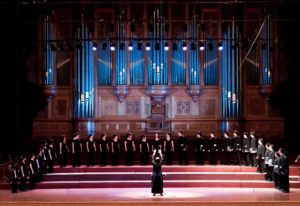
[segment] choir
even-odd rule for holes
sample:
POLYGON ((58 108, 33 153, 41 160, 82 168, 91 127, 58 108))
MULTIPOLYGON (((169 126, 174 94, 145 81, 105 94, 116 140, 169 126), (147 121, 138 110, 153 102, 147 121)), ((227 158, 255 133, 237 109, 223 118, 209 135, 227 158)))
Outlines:
MULTIPOLYGON (((60 167, 66 167, 67 163, 67 158, 70 151, 73 158, 73 167, 79 167, 83 151, 86 151, 86 166, 95 166, 97 157, 98 147, 100 154, 100 166, 104 166, 108 164, 108 157, 111 152, 111 164, 115 166, 119 165, 120 153, 125 152, 125 165, 133 165, 135 157, 140 153, 140 165, 149 165, 149 157, 156 151, 160 151, 163 156, 164 163, 167 165, 173 165, 173 156, 177 156, 179 165, 188 165, 188 155, 195 155, 196 165, 203 165, 206 158, 213 165, 217 164, 221 158, 221 164, 242 165, 252 167, 257 167, 257 172, 264 173, 266 181, 274 181, 274 187, 283 192, 289 192, 289 168, 288 159, 283 148, 281 148, 275 153, 274 146, 268 142, 265 145, 262 138, 257 139, 254 132, 243 132, 243 139, 239 136, 237 131, 233 132, 232 137, 228 132, 224 132, 222 137, 216 137, 214 132, 210 132, 209 137, 204 137, 200 131, 196 135, 193 144, 189 145, 189 141, 184 135, 183 131, 178 131, 178 137, 175 142, 171 134, 168 132, 162 140, 156 132, 153 141, 149 140, 146 135, 142 135, 137 143, 132 133, 127 133, 122 146, 119 140, 119 136, 114 134, 110 143, 105 132, 101 134, 99 142, 96 141, 93 134, 89 134, 85 141, 81 138, 78 132, 74 133, 70 143, 65 135, 62 135, 58 145, 59 163, 60 167), (71 150, 68 149, 71 145, 71 150)), ((23 191, 27 189, 27 179, 29 184, 28 189, 34 189, 36 182, 43 180, 43 174, 52 173, 54 163, 57 158, 54 142, 51 138, 50 141, 44 140, 36 154, 33 154, 29 157, 21 156, 18 161, 12 161, 11 166, 11 173, 12 193, 17 192, 19 181, 19 190, 23 191)))

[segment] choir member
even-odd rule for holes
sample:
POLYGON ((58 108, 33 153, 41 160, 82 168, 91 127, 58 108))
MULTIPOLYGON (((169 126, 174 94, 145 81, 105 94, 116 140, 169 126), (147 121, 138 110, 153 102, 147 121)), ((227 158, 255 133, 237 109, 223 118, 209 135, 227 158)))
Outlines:
POLYGON ((159 138, 158 133, 155 133, 155 135, 152 145, 152 151, 153 153, 155 149, 161 150, 162 148, 162 144, 159 138))
POLYGON ((100 150, 101 154, 101 161, 100 165, 102 166, 106 166, 107 162, 107 153, 109 150, 109 145, 106 138, 106 133, 102 133, 100 137, 101 137, 99 145, 100 150))
POLYGON ((280 156, 279 161, 279 170, 278 168, 279 176, 279 189, 284 193, 289 193, 289 162, 287 157, 283 148, 280 148, 278 152, 279 152, 280 156))
POLYGON ((171 138, 171 133, 167 133, 166 136, 166 138, 164 142, 164 147, 165 157, 165 161, 167 165, 171 165, 172 163, 172 154, 174 151, 174 142, 171 138))
POLYGON ((214 132, 210 132, 209 144, 210 160, 210 164, 214 164, 213 165, 217 164, 217 159, 216 155, 219 150, 218 147, 217 137, 216 139, 214 132))
POLYGON ((27 187, 26 188, 26 184, 28 173, 27 160, 25 156, 23 157, 21 157, 20 172, 19 177, 20 175, 20 191, 26 191, 27 187))
POLYGON ((273 177, 274 185, 276 189, 280 189, 279 173, 279 166, 280 156, 279 152, 275 152, 274 166, 273 171, 273 177))
POLYGON ((42 144, 43 148, 44 160, 44 164, 43 173, 46 174, 48 173, 48 167, 49 157, 48 148, 48 144, 47 140, 44 140, 44 143, 42 144))
POLYGON ((232 162, 230 161, 232 150, 233 152, 233 142, 231 138, 228 133, 229 132, 224 132, 224 137, 223 141, 224 145, 223 146, 224 155, 225 159, 224 164, 229 164, 232 162))
POLYGON ((270 174, 269 165, 269 158, 270 150, 269 148, 270 144, 268 141, 265 145, 264 164, 266 174, 265 175, 265 179, 268 180, 269 180, 270 176, 272 176, 271 172, 270 174))
POLYGON ((120 145, 118 139, 118 135, 113 135, 113 141, 111 142, 112 160, 112 165, 115 166, 119 165, 119 159, 120 149, 120 145))
POLYGON ((205 144, 204 146, 205 142, 205 141, 204 137, 203 137, 201 132, 198 132, 196 136, 196 140, 195 144, 196 148, 195 147, 196 157, 196 164, 198 165, 202 165, 204 164, 204 160, 205 144))
POLYGON ((72 145, 73 161, 73 167, 80 167, 80 154, 81 154, 83 150, 82 149, 82 145, 79 133, 76 132, 73 136, 72 145))
POLYGON ((249 166, 250 162, 250 157, 249 153, 250 145, 250 141, 248 137, 248 133, 246 132, 244 132, 243 135, 243 147, 242 151, 244 156, 245 165, 244 163, 245 166, 249 166))
POLYGON ((188 163, 187 151, 188 147, 187 144, 187 140, 185 136, 184 138, 183 131, 179 131, 178 134, 178 142, 179 158, 179 165, 182 165, 183 163, 187 165, 188 163))
POLYGON ((18 166, 16 162, 12 162, 11 169, 11 179, 12 187, 11 185, 12 193, 17 193, 18 176, 19 170, 18 171, 18 166))
POLYGON ((242 149, 241 140, 240 136, 239 136, 237 131, 234 131, 233 134, 233 148, 234 160, 236 165, 240 165, 241 163, 240 153, 242 149))
POLYGON ((257 172, 262 173, 263 173, 264 167, 264 162, 265 150, 265 146, 263 144, 263 139, 261 138, 260 137, 258 141, 257 154, 257 172))
POLYGON ((250 154, 250 161, 251 161, 250 165, 253 167, 257 166, 256 165, 257 147, 256 141, 257 142, 254 132, 250 132, 250 150, 249 148, 250 154))
POLYGON ((61 140, 59 144, 59 148, 60 160, 60 167, 66 167, 67 163, 67 155, 69 151, 69 148, 67 143, 67 139, 65 135, 62 135, 61 140))
POLYGON ((48 165, 48 171, 49 173, 53 173, 53 168, 54 162, 56 158, 56 154, 53 143, 53 142, 52 138, 49 142, 48 149, 48 154, 49 158, 48 165))
POLYGON ((95 166, 95 153, 97 149, 96 148, 96 144, 94 138, 95 137, 91 134, 89 134, 87 138, 86 144, 87 156, 87 167, 91 166, 95 166))
POLYGON ((126 165, 133 165, 133 157, 135 150, 136 152, 135 144, 133 140, 133 136, 132 133, 128 132, 126 136, 126 140, 124 142, 124 146, 126 154, 126 165))
POLYGON ((148 155, 150 151, 149 144, 147 140, 147 137, 144 135, 142 135, 141 138, 141 140, 139 148, 141 156, 141 165, 147 165, 148 161, 148 155))
POLYGON ((269 148, 268 163, 268 172, 269 174, 267 180, 269 181, 273 181, 274 178, 273 175, 274 162, 275 158, 275 153, 273 149, 274 146, 271 143, 268 148, 269 148))
POLYGON ((39 182, 43 180, 43 173, 44 173, 43 171, 45 170, 44 165, 45 167, 44 162, 44 154, 43 150, 44 151, 42 147, 40 147, 39 153, 37 155, 37 161, 36 159, 38 167, 37 181, 39 182))
POLYGON ((157 150, 155 149, 153 154, 152 157, 153 170, 152 173, 152 179, 151 183, 152 187, 151 191, 153 194, 154 197, 157 194, 161 194, 159 195, 163 196, 163 176, 161 167, 162 163, 162 155, 161 150, 157 150))
POLYGON ((29 175, 30 173, 29 178, 30 178, 29 181, 29 189, 31 190, 35 189, 36 177, 37 171, 36 156, 34 155, 32 155, 30 160, 29 163, 29 175))

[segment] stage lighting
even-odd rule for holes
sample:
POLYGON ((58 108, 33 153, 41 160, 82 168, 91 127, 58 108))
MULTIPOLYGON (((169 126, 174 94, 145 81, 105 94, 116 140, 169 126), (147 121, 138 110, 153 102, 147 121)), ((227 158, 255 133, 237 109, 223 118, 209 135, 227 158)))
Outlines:
POLYGON ((98 46, 97 43, 93 43, 93 50, 96 51, 98 46))
POLYGON ((155 45, 155 50, 160 50, 160 46, 158 42, 156 42, 155 45))
POLYGON ((168 51, 169 49, 169 47, 168 43, 165 43, 164 48, 165 51, 168 51))
POLYGON ((202 43, 204 42, 200 42, 199 45, 199 50, 203 51, 205 48, 204 44, 202 43))
POLYGON ((223 48, 222 43, 218 43, 218 49, 219 51, 223 50, 223 48))
POLYGON ((174 42, 172 48, 172 50, 176 51, 177 49, 178 51, 178 46, 176 42, 174 42))
POLYGON ((128 46, 128 50, 131 51, 133 50, 133 45, 131 41, 128 46))
POLYGON ((187 50, 187 46, 186 42, 184 42, 182 47, 183 51, 186 51, 187 50))
POLYGON ((120 48, 120 50, 124 50, 125 46, 125 43, 123 42, 121 42, 119 46, 120 48))
POLYGON ((111 51, 115 51, 115 44, 113 43, 111 43, 110 48, 111 51))
POLYGON ((146 43, 146 49, 148 52, 151 48, 150 47, 150 43, 146 43))
POLYGON ((142 43, 140 42, 138 42, 137 47, 138 50, 141 50, 142 48, 142 43))
POLYGON ((107 43, 105 41, 102 45, 102 50, 106 50, 107 47, 107 43))
POLYGON ((191 49, 192 51, 196 50, 196 45, 193 41, 191 44, 191 49))

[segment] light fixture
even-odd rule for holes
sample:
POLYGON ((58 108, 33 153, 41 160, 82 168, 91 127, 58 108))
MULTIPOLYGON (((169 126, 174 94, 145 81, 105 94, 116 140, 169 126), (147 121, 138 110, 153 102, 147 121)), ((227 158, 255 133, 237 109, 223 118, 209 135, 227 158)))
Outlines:
POLYGON ((219 51, 223 50, 223 48, 222 43, 218 43, 218 49, 219 51))
POLYGON ((182 47, 183 51, 186 51, 187 50, 187 46, 186 42, 183 42, 183 46, 182 47))
POLYGON ((205 51, 205 47, 203 42, 200 42, 199 45, 199 50, 203 51, 204 49, 205 51))
POLYGON ((98 47, 97 43, 93 43, 93 50, 96 51, 97 49, 97 45, 98 47))
POLYGON ((133 45, 131 41, 128 46, 128 50, 131 51, 133 50, 133 45))
POLYGON ((150 43, 146 43, 146 49, 148 52, 151 48, 150 47, 150 43))
POLYGON ((165 43, 164 48, 165 51, 168 51, 169 49, 169 47, 168 43, 165 43))
POLYGON ((110 48, 111 51, 115 51, 115 44, 113 43, 111 43, 110 48))

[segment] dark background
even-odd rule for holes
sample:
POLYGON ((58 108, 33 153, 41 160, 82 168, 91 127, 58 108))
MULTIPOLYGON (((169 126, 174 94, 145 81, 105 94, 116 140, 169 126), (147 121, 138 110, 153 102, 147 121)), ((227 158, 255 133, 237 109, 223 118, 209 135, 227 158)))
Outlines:
MULTIPOLYGON (((45 98, 40 91, 40 86, 31 82, 27 79, 27 70, 25 62, 31 52, 35 50, 35 41, 37 28, 37 24, 29 24, 24 22, 37 21, 40 9, 46 9, 36 5, 22 5, 11 2, 0 5, 1 44, 1 64, 0 68, 1 74, 1 112, 0 154, 8 154, 22 151, 26 151, 26 143, 30 142, 32 129, 32 118, 36 115, 38 111, 43 109, 47 103, 45 98)), ((289 65, 288 70, 289 76, 287 80, 279 85, 277 91, 270 99, 270 103, 274 108, 279 110, 285 119, 285 147, 291 152, 297 153, 300 152, 300 107, 299 103, 300 91, 300 77, 299 73, 300 65, 300 14, 299 16, 300 3, 285 3, 281 1, 283 3, 278 4, 279 19, 291 19, 288 21, 280 21, 280 39, 283 43, 283 50, 286 51, 289 61, 289 65)))

